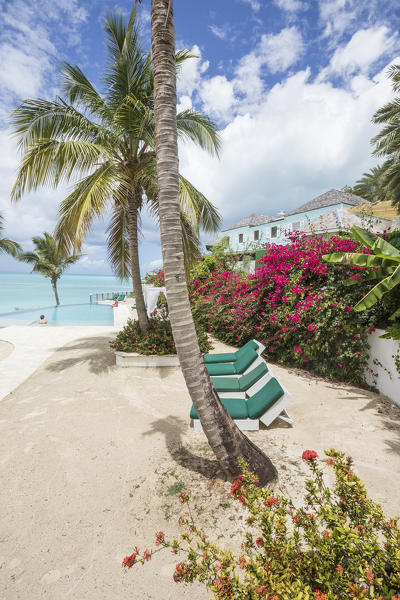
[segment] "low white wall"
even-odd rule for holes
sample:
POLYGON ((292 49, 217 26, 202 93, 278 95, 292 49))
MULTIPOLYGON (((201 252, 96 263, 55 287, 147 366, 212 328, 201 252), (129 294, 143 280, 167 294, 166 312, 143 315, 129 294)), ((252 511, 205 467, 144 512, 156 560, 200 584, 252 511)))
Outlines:
POLYGON ((385 333, 385 330, 377 329, 368 335, 368 339, 370 346, 370 357, 368 363, 368 368, 365 373, 366 382, 378 388, 379 392, 385 395, 395 403, 400 406, 400 375, 397 371, 395 362, 393 357, 398 353, 400 359, 400 354, 399 350, 400 346, 399 341, 390 339, 383 339, 379 337, 385 333))
POLYGON ((119 351, 115 351, 116 361, 116 365, 122 367, 174 367, 179 366, 179 361, 177 355, 144 355, 136 353, 131 353, 119 351))

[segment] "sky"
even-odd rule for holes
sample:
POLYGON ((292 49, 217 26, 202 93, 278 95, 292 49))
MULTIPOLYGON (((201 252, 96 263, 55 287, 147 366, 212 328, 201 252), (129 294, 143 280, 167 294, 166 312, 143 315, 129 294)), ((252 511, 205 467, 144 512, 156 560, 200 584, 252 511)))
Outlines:
MULTIPOLYGON (((208 155, 191 144, 180 144, 180 171, 219 209, 225 227, 254 212, 275 216, 280 209, 290 210, 332 188, 340 189, 353 183, 378 162, 371 154, 370 140, 377 131, 371 120, 375 111, 393 96, 387 73, 388 66, 400 60, 400 6, 396 0, 174 0, 177 49, 188 48, 197 56, 184 64, 178 82, 178 110, 192 107, 206 113, 217 123, 223 143, 219 159, 208 155)), ((108 11, 117 11, 128 17, 132 6, 130 0, 113 3, 101 0, 0 0, 0 211, 6 219, 6 235, 28 249, 32 248, 31 237, 54 229, 59 202, 70 192, 67 186, 56 189, 41 188, 15 204, 10 204, 10 193, 20 158, 15 141, 10 134, 9 121, 12 109, 25 98, 53 99, 60 93, 59 64, 64 60, 78 65, 99 89, 107 58, 102 24, 108 11)), ((106 219, 96 223, 83 248, 85 256, 70 273, 111 274, 105 243, 106 219)), ((141 267, 143 273, 161 266, 159 231, 151 216, 142 214, 141 267)), ((150 0, 144 0, 138 9, 144 49, 150 46, 150 0)), ((30 267, 3 255, 0 259, 0 272, 28 271, 30 267)))

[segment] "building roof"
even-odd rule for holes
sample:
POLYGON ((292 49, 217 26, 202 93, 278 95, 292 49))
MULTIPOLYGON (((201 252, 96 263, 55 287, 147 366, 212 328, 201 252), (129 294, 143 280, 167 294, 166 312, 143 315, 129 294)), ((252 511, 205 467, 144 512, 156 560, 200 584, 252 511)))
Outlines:
POLYGON ((359 207, 355 206, 348 209, 348 211, 365 215, 374 216, 374 217, 387 219, 389 220, 400 219, 400 214, 397 208, 393 206, 389 200, 386 200, 363 205, 359 207))
POLYGON ((242 227, 251 226, 249 227, 261 225, 272 221, 275 219, 272 217, 267 215, 254 213, 249 216, 242 219, 239 222, 224 229, 221 231, 227 231, 238 228, 242 227))
MULTIPOLYGON (((319 217, 303 228, 302 231, 307 234, 317 234, 333 232, 340 230, 349 231, 353 225, 365 228, 365 222, 362 218, 355 214, 351 213, 347 210, 342 210, 337 208, 319 217)), ((387 223, 383 222, 377 222, 372 224, 372 230, 376 233, 382 233, 387 227, 387 223)))
POLYGON ((340 191, 335 189, 331 189, 310 201, 304 204, 287 214, 291 215, 329 206, 343 203, 356 206, 368 202, 364 199, 349 192, 340 191))

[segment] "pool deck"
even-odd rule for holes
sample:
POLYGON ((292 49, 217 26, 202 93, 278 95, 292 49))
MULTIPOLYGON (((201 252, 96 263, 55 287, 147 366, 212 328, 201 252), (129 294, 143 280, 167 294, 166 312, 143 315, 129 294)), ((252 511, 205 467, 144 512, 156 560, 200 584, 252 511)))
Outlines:
POLYGON ((23 325, 16 325, 0 328, 0 340, 12 344, 13 350, 0 363, 0 401, 2 400, 35 372, 53 353, 66 344, 76 339, 105 334, 112 334, 121 329, 129 318, 135 317, 128 304, 120 303, 118 307, 114 308, 114 325, 98 326, 86 325, 72 326, 41 326, 35 327, 23 325))

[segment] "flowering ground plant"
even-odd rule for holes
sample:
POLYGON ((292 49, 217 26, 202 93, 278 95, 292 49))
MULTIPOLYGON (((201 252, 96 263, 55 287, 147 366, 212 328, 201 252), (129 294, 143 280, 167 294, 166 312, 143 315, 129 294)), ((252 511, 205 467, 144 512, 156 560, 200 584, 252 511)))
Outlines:
POLYGON ((329 269, 322 259, 323 254, 330 252, 353 252, 360 246, 353 240, 334 235, 327 240, 316 236, 309 238, 300 234, 290 235, 291 244, 283 245, 274 244, 266 246, 266 255, 258 261, 258 267, 254 275, 244 276, 233 271, 214 272, 208 280, 192 280, 191 285, 191 300, 195 318, 206 326, 207 330, 223 341, 235 345, 241 345, 253 337, 259 339, 266 347, 264 356, 270 360, 304 368, 328 378, 360 384, 364 381, 364 370, 368 353, 367 330, 373 319, 373 314, 357 314, 351 308, 361 296, 361 283, 356 283, 361 272, 353 267, 329 269), (356 285, 349 287, 346 283, 350 277, 355 278, 356 285))
MULTIPOLYGON (((116 338, 110 345, 115 350, 126 352, 132 352, 147 355, 165 355, 176 354, 175 344, 173 339, 170 320, 154 318, 149 320, 149 324, 147 330, 143 333, 140 329, 138 321, 130 320, 118 334, 116 338)), ((204 353, 208 352, 212 347, 204 330, 201 326, 195 325, 201 351, 204 353)))
MULTIPOLYGON (((247 516, 244 539, 239 553, 222 549, 208 538, 207 534, 196 526, 190 511, 189 494, 182 493, 179 500, 188 506, 188 515, 179 519, 184 531, 178 537, 168 541, 163 531, 156 533, 156 552, 166 547, 176 554, 184 554, 185 559, 177 564, 173 576, 176 582, 200 581, 220 600, 345 600, 349 599, 400 600, 400 517, 387 519, 381 507, 369 498, 365 487, 354 471, 351 459, 334 450, 326 451, 326 460, 319 460, 316 451, 306 450, 302 456, 312 475, 305 483, 304 505, 299 508, 286 496, 267 488, 261 489, 255 476, 242 464, 243 472, 232 485, 230 493, 247 516), (327 484, 324 469, 332 469, 333 484, 327 484)), ((143 553, 136 549, 123 560, 123 568, 150 561, 153 551, 146 549, 143 553)))

